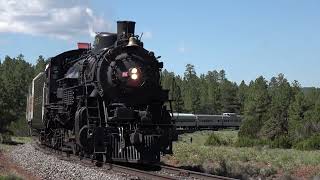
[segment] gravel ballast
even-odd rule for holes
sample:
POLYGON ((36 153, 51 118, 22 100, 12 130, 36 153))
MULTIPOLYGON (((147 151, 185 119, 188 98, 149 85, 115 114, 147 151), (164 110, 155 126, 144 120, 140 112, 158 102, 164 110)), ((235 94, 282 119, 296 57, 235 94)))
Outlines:
POLYGON ((121 179, 126 179, 126 178, 117 173, 107 173, 97 170, 92 167, 88 167, 72 162, 61 160, 55 156, 46 154, 36 149, 29 143, 23 145, 17 146, 14 150, 10 152, 10 158, 25 169, 30 172, 44 179, 85 179, 83 180, 108 179, 112 180, 121 179))

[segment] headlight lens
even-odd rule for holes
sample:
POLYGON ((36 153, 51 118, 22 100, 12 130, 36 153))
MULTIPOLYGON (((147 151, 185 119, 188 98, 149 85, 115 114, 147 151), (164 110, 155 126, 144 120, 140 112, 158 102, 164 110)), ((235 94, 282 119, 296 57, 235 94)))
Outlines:
POLYGON ((132 74, 136 74, 138 71, 138 69, 136 68, 132 68, 131 71, 132 74))
POLYGON ((136 80, 138 79, 138 75, 136 74, 132 74, 131 77, 131 79, 136 80))

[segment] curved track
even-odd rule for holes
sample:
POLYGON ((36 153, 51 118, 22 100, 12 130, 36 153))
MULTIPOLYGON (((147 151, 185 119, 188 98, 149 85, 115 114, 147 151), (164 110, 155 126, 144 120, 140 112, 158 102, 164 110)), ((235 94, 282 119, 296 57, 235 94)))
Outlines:
MULTIPOLYGON (((123 165, 112 163, 103 163, 103 166, 98 169, 105 172, 115 171, 116 172, 127 174, 131 176, 139 179, 156 180, 168 180, 189 179, 193 179, 214 180, 212 179, 219 180, 232 180, 233 178, 219 176, 203 173, 192 171, 164 165, 151 165, 147 167, 139 165, 123 165)), ((89 158, 84 158, 86 157, 81 158, 72 154, 56 150, 40 144, 38 143, 33 143, 34 148, 46 154, 51 155, 57 156, 60 160, 70 161, 81 164, 86 166, 95 167, 96 161, 89 158)))
POLYGON ((171 166, 161 165, 161 169, 171 174, 175 174, 176 176, 187 177, 193 178, 196 179, 210 180, 214 179, 219 180, 233 180, 235 179, 231 178, 220 176, 204 173, 202 173, 194 171, 187 170, 174 167, 171 166))

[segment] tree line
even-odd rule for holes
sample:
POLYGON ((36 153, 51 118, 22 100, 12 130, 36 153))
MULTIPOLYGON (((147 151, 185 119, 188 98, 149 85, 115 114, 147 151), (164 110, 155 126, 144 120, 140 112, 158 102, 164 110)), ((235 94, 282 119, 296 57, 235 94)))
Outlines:
POLYGON ((193 65, 188 64, 182 77, 166 70, 162 71, 162 81, 163 87, 170 90, 169 95, 172 100, 172 105, 175 112, 214 114, 220 114, 226 112, 236 113, 242 115, 242 123, 239 133, 239 144, 243 144, 244 146, 260 144, 269 145, 275 147, 283 147, 287 148, 294 147, 302 149, 320 149, 320 111, 320 90, 316 88, 302 88, 298 81, 289 82, 282 73, 268 81, 262 75, 246 84, 243 80, 240 84, 231 81, 226 78, 226 74, 224 70, 216 71, 217 70, 209 71, 205 74, 197 75, 193 65))
MULTIPOLYGON (((273 146, 306 148, 311 147, 319 148, 320 136, 318 135, 320 131, 320 90, 316 88, 310 88, 306 91, 297 81, 289 82, 282 73, 268 80, 261 76, 247 84, 243 81, 238 84, 227 79, 225 70, 215 70, 209 71, 205 74, 198 75, 193 65, 188 64, 182 77, 164 69, 161 74, 161 82, 164 88, 169 90, 169 96, 172 101, 173 110, 176 112, 212 114, 220 114, 226 112, 236 113, 242 115, 242 123, 239 133, 239 139, 246 145, 250 144, 272 142, 273 146)), ((43 56, 39 56, 35 65, 28 63, 22 54, 14 58, 6 56, 2 62, 0 59, 0 132, 11 130, 18 135, 25 135, 27 130, 25 118, 26 98, 29 86, 34 76, 40 72, 45 68, 46 61, 43 56)))
POLYGON ((193 65, 188 64, 184 73, 184 76, 182 77, 166 70, 162 71, 162 84, 165 89, 169 89, 169 97, 172 101, 172 104, 174 111, 179 112, 195 113, 214 114, 220 114, 223 112, 232 112, 240 114, 243 108, 244 89, 248 87, 245 85, 244 80, 239 86, 235 83, 230 81, 226 78, 226 74, 224 70, 216 71, 208 71, 207 74, 201 74, 198 76, 193 65))

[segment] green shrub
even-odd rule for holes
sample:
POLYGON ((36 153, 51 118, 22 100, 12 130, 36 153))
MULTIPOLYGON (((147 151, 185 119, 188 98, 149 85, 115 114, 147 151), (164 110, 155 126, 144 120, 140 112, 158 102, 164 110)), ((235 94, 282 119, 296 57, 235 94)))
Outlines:
POLYGON ((241 147, 251 147, 255 145, 255 141, 254 143, 253 139, 246 137, 239 137, 237 142, 236 145, 236 146, 241 147))
POLYGON ((257 122, 257 117, 244 116, 243 122, 242 123, 240 127, 239 134, 238 132, 239 137, 252 137, 250 138, 256 137, 256 136, 260 129, 261 124, 257 122))
POLYGON ((263 140, 250 138, 246 137, 239 137, 237 143, 236 141, 236 146, 241 147, 248 147, 259 146, 268 145, 267 140, 263 140))
POLYGON ((226 176, 228 173, 227 167, 227 163, 225 159, 220 159, 219 164, 220 165, 216 168, 215 172, 216 170, 215 174, 223 176, 226 176))
POLYGON ((287 149, 292 147, 292 144, 290 140, 287 136, 281 136, 276 138, 272 141, 269 141, 269 144, 271 148, 285 148, 287 149))
POLYGON ((320 135, 315 135, 311 137, 301 141, 293 145, 295 146, 292 146, 296 149, 303 150, 319 150, 320 148, 320 135))
POLYGON ((2 142, 3 144, 7 144, 12 142, 12 138, 11 134, 7 133, 3 133, 5 134, 2 134, 2 142))
POLYGON ((220 145, 227 146, 234 146, 237 141, 237 131, 229 131, 225 130, 227 131, 221 131, 213 132, 206 134, 207 138, 206 136, 205 141, 203 141, 203 144, 209 146, 222 146, 220 145))
POLYGON ((212 146, 216 146, 227 145, 228 143, 223 139, 214 133, 211 133, 207 139, 205 143, 206 146, 210 145, 212 146))
POLYGON ((0 180, 21 180, 23 179, 17 176, 12 174, 10 174, 6 176, 0 176, 0 180))
POLYGON ((16 121, 12 122, 9 127, 9 128, 13 133, 16 136, 29 136, 29 128, 25 119, 23 118, 21 118, 16 121))
POLYGON ((287 136, 281 136, 276 138, 272 141, 273 140, 261 139, 257 139, 245 137, 240 137, 236 143, 236 146, 241 147, 249 147, 260 146, 264 146, 266 145, 271 148, 291 148, 292 144, 290 140, 287 136))
POLYGON ((263 176, 264 177, 268 177, 272 175, 277 173, 277 171, 272 167, 263 167, 265 168, 261 168, 259 174, 263 176))

